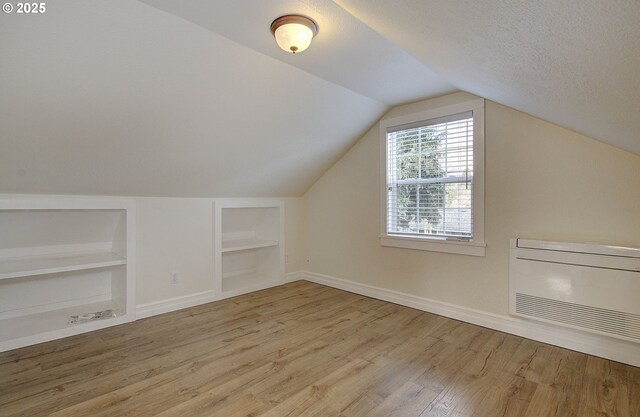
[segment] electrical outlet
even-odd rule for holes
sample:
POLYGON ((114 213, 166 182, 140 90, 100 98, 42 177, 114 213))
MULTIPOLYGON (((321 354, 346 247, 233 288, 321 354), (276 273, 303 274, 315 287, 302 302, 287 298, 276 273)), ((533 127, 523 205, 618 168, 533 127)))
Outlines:
POLYGON ((289 261, 289 256, 287 253, 285 256, 285 263, 287 263, 288 265, 289 261))
POLYGON ((174 272, 173 272, 171 273, 170 274, 170 284, 173 285, 177 285, 179 282, 179 278, 178 273, 174 272))
POLYGON ((307 256, 305 260, 306 264, 309 265, 311 264, 311 260, 310 256, 307 256))

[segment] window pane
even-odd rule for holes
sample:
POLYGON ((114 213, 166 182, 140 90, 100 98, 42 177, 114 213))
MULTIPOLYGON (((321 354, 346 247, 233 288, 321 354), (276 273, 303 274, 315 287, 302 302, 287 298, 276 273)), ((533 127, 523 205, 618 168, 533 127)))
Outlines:
POLYGON ((419 155, 413 155, 415 156, 399 157, 397 164, 398 169, 397 178, 401 180, 410 179, 414 179, 419 178, 419 163, 418 165, 419 155))
POLYGON ((421 174, 421 178, 441 178, 444 176, 445 172, 442 166, 440 154, 436 153, 432 153, 427 155, 421 155, 421 164, 420 168, 421 174))
POLYGON ((415 221, 417 217, 417 187, 414 185, 398 185, 395 191, 396 199, 396 209, 394 213, 393 222, 396 231, 403 233, 412 233, 415 228, 415 221))
POLYGON ((438 208, 438 212, 440 216, 439 222, 434 228, 433 233, 437 235, 464 237, 471 237, 472 229, 472 200, 472 188, 470 184, 460 183, 453 183, 444 185, 444 200, 438 208))
POLYGON ((434 228, 440 223, 442 217, 440 210, 444 203, 444 184, 440 183, 434 183, 430 184, 424 184, 420 186, 419 195, 420 193, 420 213, 421 233, 434 234, 435 232, 434 228))
POLYGON ((471 238, 473 229, 472 219, 473 141, 473 119, 467 116, 463 116, 468 118, 430 125, 426 121, 424 127, 413 127, 388 134, 388 177, 389 182, 388 203, 388 231, 392 233, 471 238))

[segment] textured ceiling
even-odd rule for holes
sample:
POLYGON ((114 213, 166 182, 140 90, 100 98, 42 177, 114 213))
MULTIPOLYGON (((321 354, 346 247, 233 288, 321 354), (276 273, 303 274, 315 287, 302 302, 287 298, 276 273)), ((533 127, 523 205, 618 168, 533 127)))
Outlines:
POLYGON ((47 2, 47 13, 37 16, 0 13, 0 192, 15 193, 96 194, 158 196, 299 196, 388 108, 384 104, 241 45, 184 20, 132 0, 47 2))
POLYGON ((381 34, 406 50, 458 88, 512 107, 636 153, 640 153, 640 0, 541 0, 537 1, 525 0, 496 1, 490 0, 335 0, 340 5, 381 34))

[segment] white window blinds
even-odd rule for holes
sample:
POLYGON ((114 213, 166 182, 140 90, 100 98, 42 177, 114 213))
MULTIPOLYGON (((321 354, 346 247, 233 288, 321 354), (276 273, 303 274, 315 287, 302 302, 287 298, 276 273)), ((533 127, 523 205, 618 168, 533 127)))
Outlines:
POLYGON ((450 116, 399 126, 387 129, 387 234, 448 238, 471 240, 473 236, 473 189, 473 115, 471 111, 450 116))

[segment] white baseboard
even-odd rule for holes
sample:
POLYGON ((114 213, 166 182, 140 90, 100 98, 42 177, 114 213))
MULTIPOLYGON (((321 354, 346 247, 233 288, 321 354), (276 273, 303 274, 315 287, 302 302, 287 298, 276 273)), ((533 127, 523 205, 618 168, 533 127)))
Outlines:
POLYGON ((214 290, 210 290, 149 303, 138 305, 136 308, 136 319, 141 319, 182 309, 192 307, 248 292, 256 291, 262 289, 304 279, 305 275, 302 271, 286 273, 284 279, 259 288, 252 288, 250 291, 238 292, 238 294, 226 294, 225 297, 216 296, 214 290))
POLYGON ((292 282, 301 280, 305 280, 307 273, 304 271, 297 271, 295 272, 286 273, 285 276, 285 282, 292 282))
POLYGON ((213 290, 207 291, 181 296, 159 301, 138 305, 136 308, 136 319, 141 319, 186 308, 195 306, 211 302, 217 299, 213 290))
POLYGON ((504 316, 433 300, 388 289, 382 288, 306 271, 301 271, 294 276, 312 282, 417 309, 519 336, 577 351, 636 366, 640 366, 640 344, 574 330, 562 327, 523 319, 510 316, 504 316))

